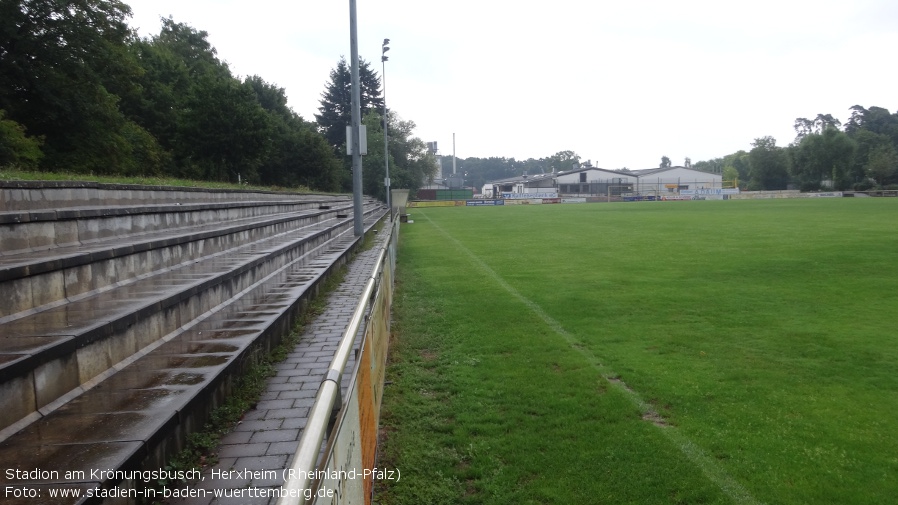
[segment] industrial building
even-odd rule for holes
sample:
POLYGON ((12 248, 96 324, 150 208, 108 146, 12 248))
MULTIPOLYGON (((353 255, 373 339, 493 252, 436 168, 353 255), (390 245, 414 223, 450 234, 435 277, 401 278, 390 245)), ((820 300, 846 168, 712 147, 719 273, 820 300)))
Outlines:
POLYGON ((526 175, 489 182, 483 186, 482 193, 485 198, 500 198, 505 196, 554 194, 559 197, 608 196, 614 197, 635 196, 675 197, 685 190, 714 189, 722 189, 722 175, 697 170, 681 166, 640 170, 610 170, 587 166, 571 170, 545 174, 526 175))

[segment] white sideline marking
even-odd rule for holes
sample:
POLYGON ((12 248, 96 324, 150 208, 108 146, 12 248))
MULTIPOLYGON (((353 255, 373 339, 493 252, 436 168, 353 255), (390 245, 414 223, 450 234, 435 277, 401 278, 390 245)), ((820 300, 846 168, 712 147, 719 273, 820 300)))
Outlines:
MULTIPOLYGON (((597 356, 586 349, 584 344, 564 329, 561 324, 545 312, 539 305, 525 297, 509 284, 481 259, 427 216, 423 214, 427 221, 446 237, 476 265, 498 284, 526 306, 560 336, 564 339, 570 347, 581 354, 608 382, 625 396, 644 414, 659 415, 652 406, 644 401, 639 394, 618 379, 616 374, 606 366, 602 365, 597 356)), ((675 427, 667 425, 658 429, 694 464, 729 497, 736 503, 748 505, 764 505, 756 499, 740 484, 727 474, 725 470, 675 427)))

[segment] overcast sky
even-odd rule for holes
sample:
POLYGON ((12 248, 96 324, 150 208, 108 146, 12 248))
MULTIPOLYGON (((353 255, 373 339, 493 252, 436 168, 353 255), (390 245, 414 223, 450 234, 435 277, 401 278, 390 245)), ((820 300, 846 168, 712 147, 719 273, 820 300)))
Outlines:
MULTIPOLYGON (((389 109, 417 125, 416 135, 425 141, 437 141, 442 155, 451 155, 454 132, 457 157, 541 158, 568 149, 601 168, 655 168, 664 154, 679 166, 687 156, 695 162, 749 149, 754 138, 771 135, 783 146, 794 140, 793 120, 828 112, 845 123, 854 104, 898 110, 898 65, 894 62, 898 41, 898 3, 894 0, 759 0, 735 2, 692 0, 626 1, 555 0, 541 3, 499 0, 470 1, 357 0, 359 52, 379 74, 382 39, 391 38, 386 71, 386 98, 389 109)), ((158 34, 163 16, 207 32, 209 41, 236 76, 256 75, 286 90, 289 107, 313 122, 321 95, 339 58, 350 54, 349 1, 223 0, 125 0, 134 9, 131 24, 143 37, 158 34)))

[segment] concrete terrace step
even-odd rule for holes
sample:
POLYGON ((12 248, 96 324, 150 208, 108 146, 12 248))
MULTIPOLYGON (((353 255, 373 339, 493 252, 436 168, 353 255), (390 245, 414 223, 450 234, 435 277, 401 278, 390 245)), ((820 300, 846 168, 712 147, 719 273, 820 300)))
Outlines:
MULTIPOLYGON (((98 487, 130 487, 139 484, 111 476, 91 477, 89 469, 162 469, 170 456, 183 447, 187 434, 204 423, 210 411, 224 400, 230 390, 232 377, 278 342, 317 288, 317 282, 359 242, 352 235, 352 223, 336 198, 330 210, 318 214, 322 221, 224 248, 181 263, 156 269, 59 302, 19 311, 0 319, 0 420, 0 460, 14 462, 23 470, 38 468, 51 471, 88 470, 86 476, 18 480, 0 474, 1 485, 92 489, 98 487)), ((366 208, 366 228, 370 228, 386 211, 379 203, 369 202, 366 208)), ((163 238, 143 235, 143 242, 183 240, 183 236, 163 238)), ((30 260, 35 270, 48 269, 39 259, 30 260)), ((90 266, 94 251, 78 260, 90 266)), ((28 278, 28 268, 21 269, 17 278, 28 278)))
POLYGON ((74 181, 0 181, 0 209, 8 211, 27 211, 79 207, 102 207, 132 205, 136 202, 155 204, 213 203, 218 202, 231 203, 247 201, 281 200, 286 197, 297 200, 313 200, 322 198, 322 195, 310 194, 292 194, 253 190, 221 190, 201 188, 178 188, 167 186, 155 186, 128 184, 114 184, 74 181))
POLYGON ((0 226, 6 239, 0 246, 0 255, 12 254, 49 249, 71 245, 82 245, 122 236, 134 236, 149 232, 261 216, 287 213, 306 209, 329 208, 336 204, 352 204, 348 199, 336 200, 330 199, 306 200, 267 201, 250 201, 230 203, 138 204, 107 206, 77 207, 40 210, 16 211, 0 210, 0 226))
MULTIPOLYGON (((215 211, 194 211, 176 207, 157 209, 152 218, 157 224, 148 231, 146 226, 133 226, 132 220, 114 227, 120 232, 101 238, 81 239, 73 243, 37 250, 28 249, 0 254, 0 283, 6 283, 8 296, 0 300, 0 318, 25 310, 76 296, 159 269, 164 268, 233 246, 237 243, 277 233, 328 217, 343 219, 351 212, 351 204, 345 201, 325 202, 311 202, 312 209, 304 208, 308 203, 285 206, 256 205, 233 208, 223 207, 215 211), (201 220, 193 219, 193 214, 206 214, 201 220)), ((0 224, 0 236, 4 237, 2 248, 19 238, 20 242, 35 242, 34 236, 41 236, 40 229, 22 230, 23 223, 0 224)), ((89 219, 71 218, 72 226, 91 228, 83 223, 89 219)))
POLYGON ((277 343, 274 335, 283 333, 293 322, 290 300, 300 300, 317 279, 336 263, 336 259, 353 240, 346 240, 313 265, 287 268, 275 276, 276 280, 262 283, 173 335, 156 348, 150 349, 88 389, 0 444, 0 459, 17 462, 20 469, 36 468, 55 473, 55 477, 11 482, 0 474, 0 484, 44 489, 74 487, 84 490, 139 487, 140 483, 123 481, 112 476, 91 475, 94 469, 135 470, 164 468, 166 460, 184 447, 187 434, 201 426, 212 410, 223 402, 230 390, 233 376, 277 343), (64 477, 67 470, 84 471, 83 475, 64 477))
POLYGON ((198 260, 136 278, 132 282, 115 285, 113 289, 96 292, 90 296, 0 323, 0 372, 0 388, 10 394, 0 395, 0 430, 30 415, 113 366, 211 307, 287 262, 308 256, 333 237, 337 231, 351 228, 351 222, 332 219, 213 254, 198 260))

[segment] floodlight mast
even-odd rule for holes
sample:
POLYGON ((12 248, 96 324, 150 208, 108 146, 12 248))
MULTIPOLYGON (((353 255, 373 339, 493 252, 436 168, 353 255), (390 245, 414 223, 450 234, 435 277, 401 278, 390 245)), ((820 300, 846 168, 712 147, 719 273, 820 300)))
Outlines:
POLYGON ((360 135, 361 116, 360 111, 360 88, 357 28, 356 0, 350 0, 350 17, 351 75, 351 138, 346 140, 352 143, 352 168, 354 215, 354 236, 359 237, 364 234, 364 227, 362 201, 362 165, 360 135))
POLYGON ((388 131, 388 113, 386 103, 385 65, 385 62, 389 59, 386 53, 391 48, 387 45, 391 42, 389 38, 385 38, 382 45, 382 70, 383 92, 383 121, 385 152, 384 150, 385 176, 384 183, 386 191, 386 199, 391 221, 393 220, 393 212, 391 198, 391 184, 389 170, 389 154, 388 131))

